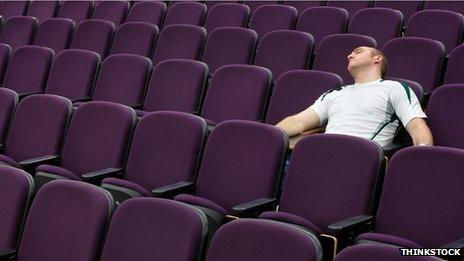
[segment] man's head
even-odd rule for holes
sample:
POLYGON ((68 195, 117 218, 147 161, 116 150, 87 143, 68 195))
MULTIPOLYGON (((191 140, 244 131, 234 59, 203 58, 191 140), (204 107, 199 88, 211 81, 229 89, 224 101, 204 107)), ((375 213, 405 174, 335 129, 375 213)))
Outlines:
POLYGON ((375 48, 363 46, 361 46, 354 49, 348 56, 348 70, 353 77, 361 71, 366 70, 373 70, 378 72, 380 77, 383 78, 385 75, 387 68, 387 58, 383 52, 375 48))

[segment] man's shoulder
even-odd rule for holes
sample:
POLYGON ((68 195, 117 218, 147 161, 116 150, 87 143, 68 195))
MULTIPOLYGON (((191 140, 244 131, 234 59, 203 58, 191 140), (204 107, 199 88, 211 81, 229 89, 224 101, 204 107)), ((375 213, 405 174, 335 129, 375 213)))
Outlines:
POLYGON ((335 94, 337 94, 339 93, 348 87, 349 86, 343 85, 340 86, 329 90, 328 90, 321 95, 321 100, 325 100, 324 99, 329 97, 335 94))
POLYGON ((388 88, 390 95, 394 95, 393 96, 398 95, 405 96, 410 102, 411 100, 411 96, 414 93, 410 86, 405 82, 401 81, 393 80, 382 80, 382 82, 386 88, 388 88))

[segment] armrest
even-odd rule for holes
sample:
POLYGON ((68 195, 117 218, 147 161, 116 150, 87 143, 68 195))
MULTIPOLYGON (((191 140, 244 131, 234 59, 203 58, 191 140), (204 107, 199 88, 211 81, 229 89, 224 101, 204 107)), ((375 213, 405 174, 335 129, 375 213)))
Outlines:
POLYGON ((10 259, 16 256, 16 250, 10 249, 6 249, 1 251, 0 252, 0 260, 12 260, 10 259))
POLYGON ((351 240, 360 234, 365 232, 372 231, 372 227, 374 222, 374 217, 370 215, 357 215, 359 216, 352 217, 332 224, 328 226, 330 234, 334 235, 340 239, 351 240))
POLYGON ((195 184, 196 183, 192 182, 180 181, 182 182, 177 182, 172 184, 157 188, 153 189, 152 192, 155 197, 170 198, 176 195, 184 193, 188 193, 194 190, 195 184))
POLYGON ((108 168, 106 169, 98 170, 90 173, 84 174, 81 177, 85 180, 83 181, 89 182, 95 184, 100 183, 104 178, 109 177, 113 177, 117 175, 122 173, 123 169, 121 168, 108 168))
POLYGON ((80 102, 86 102, 91 100, 91 97, 82 97, 81 98, 77 98, 70 100, 73 102, 71 103, 80 102))
POLYGON ((58 155, 45 155, 47 156, 43 156, 31 159, 24 160, 19 162, 19 166, 20 165, 25 169, 35 169, 38 165, 45 164, 51 164, 59 162, 60 158, 60 156, 58 155))
POLYGON ((234 214, 240 217, 252 215, 256 213, 260 213, 267 210, 271 210, 277 202, 276 198, 261 198, 256 200, 248 202, 238 205, 234 206, 233 209, 234 214))
POLYGON ((143 106, 142 104, 136 104, 131 106, 132 108, 137 110, 141 110, 143 106))
POLYGON ((449 248, 460 249, 464 249, 464 238, 460 238, 462 239, 459 239, 455 241, 445 245, 440 248, 449 248))

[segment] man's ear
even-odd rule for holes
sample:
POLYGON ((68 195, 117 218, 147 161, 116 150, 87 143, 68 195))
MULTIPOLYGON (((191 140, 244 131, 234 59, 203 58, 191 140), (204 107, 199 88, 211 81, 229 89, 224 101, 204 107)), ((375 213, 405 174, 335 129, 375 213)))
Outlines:
POLYGON ((374 58, 374 63, 376 64, 380 63, 383 59, 384 58, 380 55, 375 55, 374 58))

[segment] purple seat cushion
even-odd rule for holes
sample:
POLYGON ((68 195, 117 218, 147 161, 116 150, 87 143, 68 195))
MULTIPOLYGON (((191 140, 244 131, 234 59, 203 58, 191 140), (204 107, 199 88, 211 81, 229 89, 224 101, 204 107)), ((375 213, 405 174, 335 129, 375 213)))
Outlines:
POLYGON ((400 237, 379 233, 366 233, 359 235, 356 239, 356 241, 371 241, 384 243, 402 247, 411 248, 423 248, 420 245, 410 240, 400 237))
POLYGON ((82 178, 81 177, 66 169, 61 167, 49 165, 43 164, 45 165, 39 165, 36 170, 36 174, 38 172, 43 172, 60 176, 73 180, 82 180, 82 178))
POLYGON ((223 215, 227 215, 229 214, 224 208, 217 204, 207 199, 187 194, 180 194, 174 198, 174 200, 179 201, 185 203, 194 205, 211 209, 223 215))
POLYGON ((435 257, 421 256, 400 256, 400 252, 398 247, 386 245, 362 244, 349 247, 345 249, 338 254, 334 260, 337 261, 353 261, 364 260, 387 261, 425 261, 442 260, 435 257))
POLYGON ((322 233, 322 231, 316 225, 309 221, 308 220, 296 215, 280 211, 268 211, 263 213, 258 217, 261 219, 267 219, 285 222, 305 227, 318 234, 322 233))
POLYGON ((2 162, 6 164, 17 168, 21 168, 21 166, 13 159, 5 155, 1 154, 0 155, 0 162, 2 162))
POLYGON ((143 195, 143 196, 150 197, 152 196, 152 193, 148 190, 141 186, 137 184, 126 180, 115 178, 107 178, 103 179, 102 183, 114 185, 115 186, 124 187, 128 189, 133 190, 143 195))

